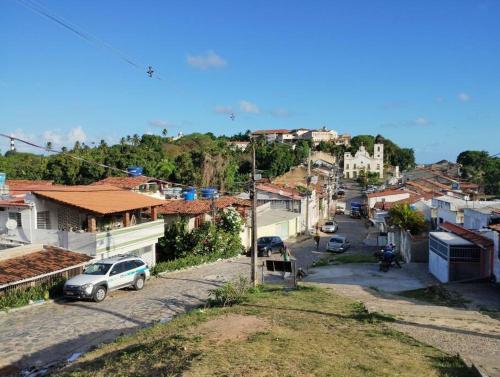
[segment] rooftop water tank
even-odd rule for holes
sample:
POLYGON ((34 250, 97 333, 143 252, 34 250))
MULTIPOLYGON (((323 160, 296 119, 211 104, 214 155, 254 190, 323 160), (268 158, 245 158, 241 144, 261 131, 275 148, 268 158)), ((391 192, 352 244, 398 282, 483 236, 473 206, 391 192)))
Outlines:
POLYGON ((2 172, 0 172, 0 186, 1 186, 5 185, 6 181, 6 173, 2 172))
POLYGON ((211 199, 217 197, 217 189, 209 187, 205 188, 202 188, 201 191, 201 195, 202 199, 211 199))
POLYGON ((133 177, 137 176, 141 176, 143 173, 143 167, 137 166, 129 166, 127 169, 129 176, 133 176, 133 177))

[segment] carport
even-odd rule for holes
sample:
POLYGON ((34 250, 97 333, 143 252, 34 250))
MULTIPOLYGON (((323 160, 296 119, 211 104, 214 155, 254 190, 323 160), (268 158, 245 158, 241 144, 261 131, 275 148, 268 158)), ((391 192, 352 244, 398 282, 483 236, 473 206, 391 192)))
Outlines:
POLYGON ((429 235, 429 272, 433 274, 438 280, 444 283, 468 280, 479 279, 483 277, 483 265, 487 258, 486 253, 479 247, 473 243, 455 234, 446 232, 431 232, 429 235))

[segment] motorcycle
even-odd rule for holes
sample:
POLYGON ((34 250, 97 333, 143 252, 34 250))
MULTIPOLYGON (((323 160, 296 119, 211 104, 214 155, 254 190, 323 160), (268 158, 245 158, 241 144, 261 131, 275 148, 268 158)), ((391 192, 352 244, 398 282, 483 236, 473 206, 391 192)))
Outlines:
POLYGON ((379 264, 379 270, 383 272, 388 272, 388 270, 392 267, 396 266, 400 268, 402 268, 398 260, 399 256, 399 254, 393 251, 387 253, 385 249, 382 249, 374 253, 374 257, 378 260, 379 264))

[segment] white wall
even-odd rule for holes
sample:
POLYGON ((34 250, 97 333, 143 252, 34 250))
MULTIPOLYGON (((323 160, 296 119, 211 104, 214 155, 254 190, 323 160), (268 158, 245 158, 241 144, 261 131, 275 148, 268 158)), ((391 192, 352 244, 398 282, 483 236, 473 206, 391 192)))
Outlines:
POLYGON ((431 250, 429 250, 429 272, 435 276, 439 281, 443 283, 447 283, 449 279, 448 262, 436 254, 431 250))
POLYGON ((469 208, 464 208, 464 227, 468 229, 478 230, 484 228, 488 226, 491 215, 482 213, 469 208))
POLYGON ((393 202, 409 198, 410 194, 406 192, 402 192, 399 194, 393 194, 385 196, 381 196, 370 198, 368 198, 368 205, 371 210, 374 207, 375 203, 384 201, 385 199, 385 202, 393 202))
POLYGON ((463 222, 463 213, 451 210, 444 208, 437 208, 437 222, 439 226, 440 222, 440 218, 443 219, 443 222, 449 222, 455 224, 462 224, 463 222))

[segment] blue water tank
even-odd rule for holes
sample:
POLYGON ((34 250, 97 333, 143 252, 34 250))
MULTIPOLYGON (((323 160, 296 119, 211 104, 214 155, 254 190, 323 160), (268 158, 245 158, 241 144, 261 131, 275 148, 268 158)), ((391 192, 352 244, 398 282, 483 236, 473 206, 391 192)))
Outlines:
POLYGON ((195 200, 196 196, 196 191, 184 191, 183 194, 184 200, 188 201, 192 201, 195 200))
POLYGON ((211 199, 217 196, 217 189, 208 187, 206 188, 202 188, 201 191, 201 195, 202 199, 211 199))
POLYGON ((137 166, 129 166, 127 169, 129 176, 141 176, 143 173, 143 167, 137 166))
POLYGON ((6 181, 6 173, 0 172, 0 186, 1 186, 5 185, 6 181))

